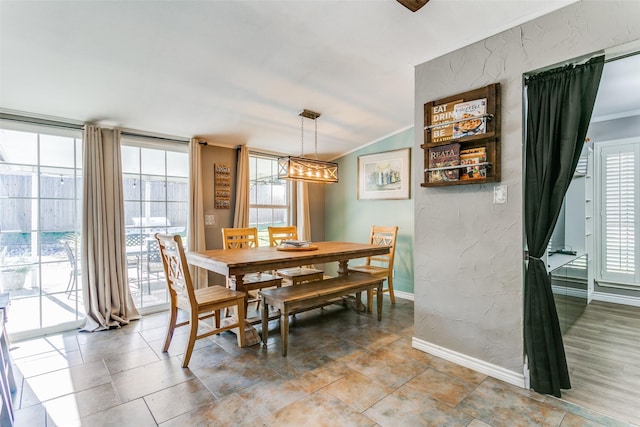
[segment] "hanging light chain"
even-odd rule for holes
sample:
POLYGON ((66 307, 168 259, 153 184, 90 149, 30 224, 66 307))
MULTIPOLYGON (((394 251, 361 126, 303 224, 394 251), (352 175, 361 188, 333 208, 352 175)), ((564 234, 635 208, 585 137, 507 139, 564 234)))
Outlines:
POLYGON ((304 116, 300 115, 301 119, 301 153, 300 157, 304 157, 304 116))
POLYGON ((315 157, 316 161, 318 159, 317 152, 317 118, 314 118, 315 130, 315 157))

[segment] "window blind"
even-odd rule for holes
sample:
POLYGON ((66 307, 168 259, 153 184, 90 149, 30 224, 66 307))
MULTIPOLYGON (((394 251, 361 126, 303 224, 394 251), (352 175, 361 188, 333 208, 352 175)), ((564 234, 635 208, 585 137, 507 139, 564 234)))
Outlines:
POLYGON ((638 166, 638 144, 634 143, 603 146, 601 150, 601 244, 601 260, 600 271, 602 280, 609 282, 625 284, 638 284, 638 263, 638 217, 637 212, 639 207, 638 192, 638 175, 636 171, 638 166))

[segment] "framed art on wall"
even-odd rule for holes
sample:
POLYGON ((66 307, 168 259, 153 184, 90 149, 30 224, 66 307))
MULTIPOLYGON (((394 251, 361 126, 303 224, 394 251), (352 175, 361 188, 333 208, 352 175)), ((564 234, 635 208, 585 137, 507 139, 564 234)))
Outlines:
POLYGON ((371 199, 375 200, 390 199, 410 199, 410 148, 397 150, 362 156, 358 156, 358 199, 371 199))

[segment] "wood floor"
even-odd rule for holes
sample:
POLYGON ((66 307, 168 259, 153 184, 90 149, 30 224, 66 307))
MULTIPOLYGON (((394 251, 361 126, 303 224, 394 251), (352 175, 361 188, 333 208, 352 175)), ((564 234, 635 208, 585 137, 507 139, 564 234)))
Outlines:
POLYGON ((631 306, 593 301, 575 323, 564 335, 564 341, 573 389, 563 392, 563 399, 630 423, 640 426, 640 308, 631 306))

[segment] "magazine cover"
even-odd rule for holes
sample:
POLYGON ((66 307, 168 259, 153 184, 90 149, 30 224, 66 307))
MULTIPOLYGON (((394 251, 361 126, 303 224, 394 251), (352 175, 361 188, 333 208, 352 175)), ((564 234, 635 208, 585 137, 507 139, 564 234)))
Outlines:
MULTIPOLYGON (((429 169, 450 166, 456 166, 460 164, 460 144, 456 143, 445 145, 429 149, 429 169)), ((455 181, 459 180, 459 169, 449 169, 443 170, 429 171, 429 182, 436 182, 455 181)))
POLYGON ((462 102, 462 100, 457 100, 448 103, 436 105, 432 107, 431 125, 434 126, 443 123, 448 123, 441 126, 431 127, 432 138, 432 143, 444 142, 452 139, 453 137, 454 124, 450 122, 454 121, 454 106, 462 102))
POLYGON ((481 164, 486 162, 486 147, 478 147, 480 148, 464 149, 460 151, 460 165, 476 165, 463 168, 460 176, 460 180, 473 180, 486 178, 486 165, 480 166, 481 164))
POLYGON ((482 117, 486 112, 487 99, 485 98, 479 99, 461 103, 455 105, 453 114, 455 120, 470 118, 467 120, 455 123, 453 133, 453 138, 459 138, 467 136, 486 133, 486 118, 482 117))

